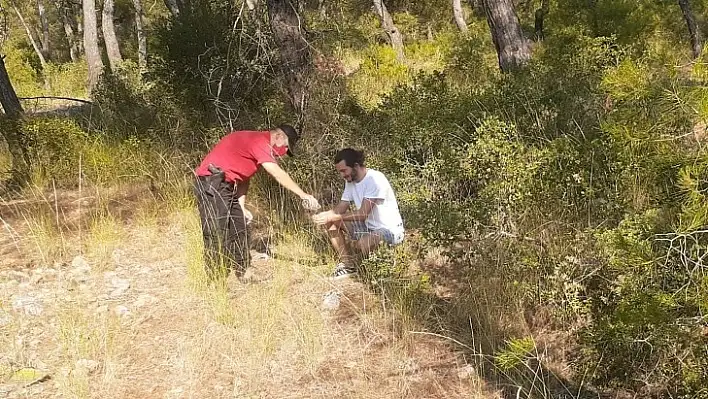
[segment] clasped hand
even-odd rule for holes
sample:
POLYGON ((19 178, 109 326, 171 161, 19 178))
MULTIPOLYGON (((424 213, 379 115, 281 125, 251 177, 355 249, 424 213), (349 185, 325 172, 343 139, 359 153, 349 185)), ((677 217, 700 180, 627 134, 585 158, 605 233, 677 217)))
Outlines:
POLYGON ((312 220, 313 218, 314 223, 318 225, 324 225, 328 223, 330 223, 334 221, 338 215, 334 213, 334 212, 330 210, 330 211, 321 212, 317 214, 313 215, 312 220))

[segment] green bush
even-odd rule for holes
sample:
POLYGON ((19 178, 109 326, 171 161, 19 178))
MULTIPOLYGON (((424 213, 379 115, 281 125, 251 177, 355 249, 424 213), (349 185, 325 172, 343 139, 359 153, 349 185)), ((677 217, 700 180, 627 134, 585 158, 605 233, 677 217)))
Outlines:
POLYGON ((707 276, 701 258, 708 242, 708 237, 701 231, 672 232, 667 230, 666 212, 649 210, 641 214, 626 217, 617 227, 600 232, 597 240, 607 263, 593 279, 595 286, 589 293, 592 304, 592 322, 582 335, 587 349, 583 364, 599 364, 593 376, 596 381, 605 385, 628 388, 656 396, 661 392, 671 393, 675 397, 690 398, 703 397, 708 374, 708 365, 705 354, 708 349, 708 339, 705 335, 705 312, 708 299, 705 288, 707 276), (646 386, 640 381, 652 381, 652 386, 646 386))
POLYGON ((123 139, 112 137, 107 134, 88 132, 84 130, 73 120, 60 117, 35 117, 21 120, 19 124, 8 124, 6 120, 1 127, 17 129, 26 144, 31 169, 32 183, 37 186, 44 187, 51 185, 72 187, 79 184, 80 178, 86 184, 97 184, 136 180, 163 174, 165 169, 179 169, 179 165, 165 165, 165 160, 153 145, 134 137, 123 139))

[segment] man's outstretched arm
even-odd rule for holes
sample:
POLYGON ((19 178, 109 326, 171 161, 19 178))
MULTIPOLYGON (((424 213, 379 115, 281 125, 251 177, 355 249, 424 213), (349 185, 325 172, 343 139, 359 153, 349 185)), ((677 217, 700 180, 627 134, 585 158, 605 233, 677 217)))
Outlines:
POLYGON ((278 183, 302 199, 308 201, 310 207, 315 209, 319 208, 319 204, 315 197, 304 192, 292 179, 277 163, 271 162, 263 162, 262 166, 278 183))

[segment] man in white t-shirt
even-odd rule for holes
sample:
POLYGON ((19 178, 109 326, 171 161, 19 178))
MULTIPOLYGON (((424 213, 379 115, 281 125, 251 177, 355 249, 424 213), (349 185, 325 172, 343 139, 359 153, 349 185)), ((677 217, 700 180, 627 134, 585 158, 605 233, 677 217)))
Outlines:
POLYGON ((344 233, 348 233, 351 239, 355 241, 356 248, 366 255, 383 242, 392 245, 399 245, 404 240, 404 229, 395 194, 387 178, 379 171, 366 168, 363 153, 347 147, 337 153, 334 160, 335 167, 346 183, 340 202, 331 210, 314 215, 313 219, 315 223, 326 228, 333 246, 341 257, 333 274, 334 279, 346 277, 357 272, 353 259, 347 246, 344 233), (352 202, 357 210, 349 211, 352 202))

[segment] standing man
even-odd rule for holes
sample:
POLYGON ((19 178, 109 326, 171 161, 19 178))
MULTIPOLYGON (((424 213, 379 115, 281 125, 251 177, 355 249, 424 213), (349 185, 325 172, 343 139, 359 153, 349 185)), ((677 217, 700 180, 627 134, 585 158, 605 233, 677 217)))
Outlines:
POLYGON ((331 211, 322 212, 313 216, 313 221, 327 229, 332 244, 339 254, 340 260, 336 267, 332 277, 336 279, 347 277, 356 273, 356 266, 345 240, 345 232, 356 242, 355 246, 362 254, 366 255, 384 242, 390 245, 399 245, 404 240, 404 229, 395 194, 387 178, 379 171, 366 168, 363 151, 347 148, 338 152, 334 159, 335 167, 345 181, 345 185, 341 200, 331 211), (353 202, 356 211, 348 211, 353 202))
POLYGON ((250 264, 247 224, 252 218, 252 214, 245 208, 246 196, 251 178, 260 167, 274 177, 278 183, 301 198, 304 207, 315 210, 320 208, 318 201, 311 195, 304 192, 278 164, 278 159, 286 154, 293 156, 293 150, 299 138, 297 131, 290 125, 281 125, 268 131, 235 131, 223 137, 204 158, 195 171, 196 180, 194 189, 201 221, 205 250, 205 264, 209 278, 226 277, 232 269, 241 278, 250 264))

